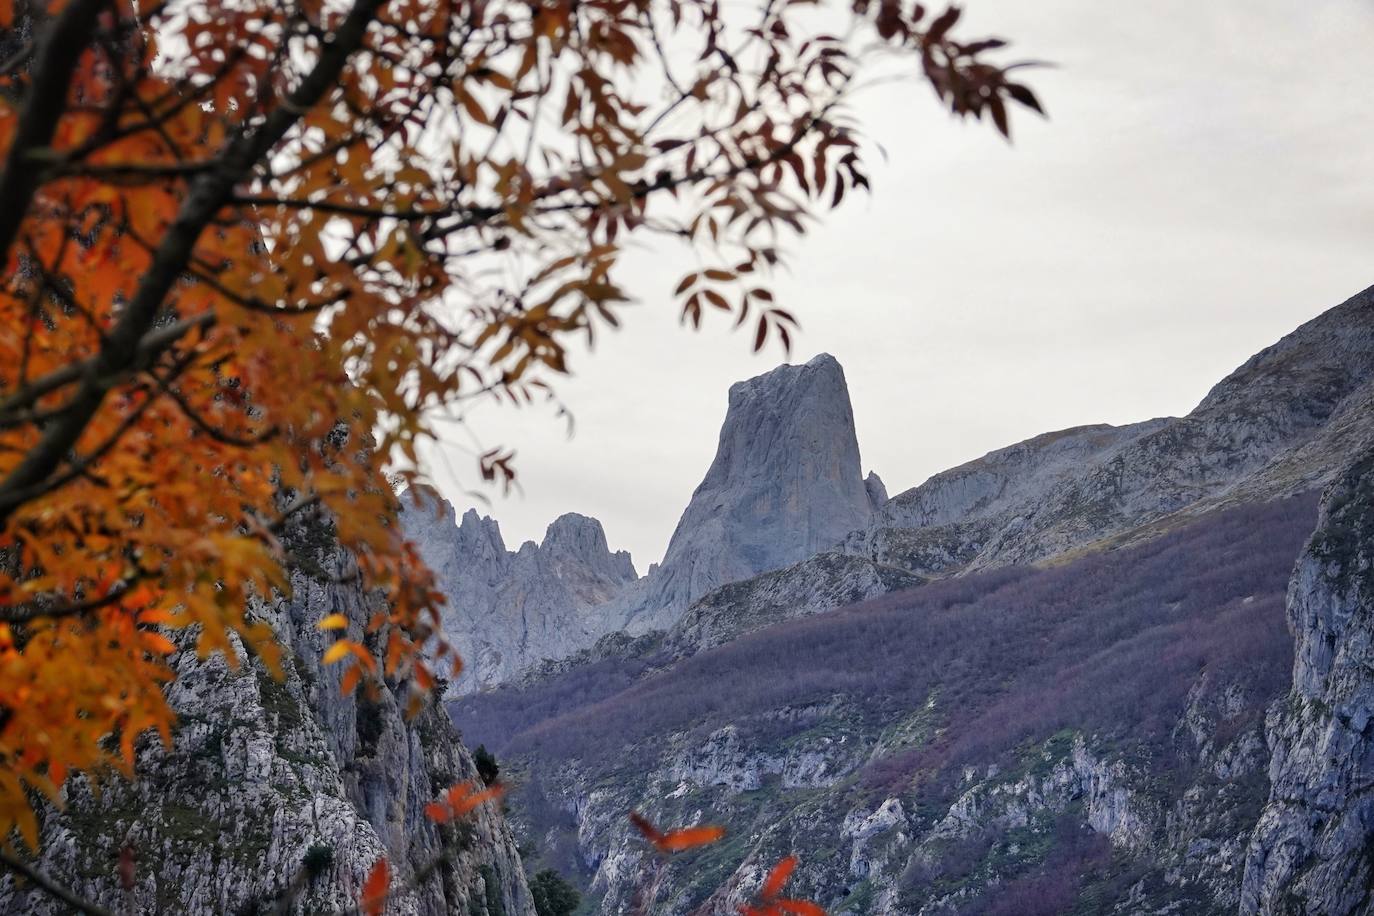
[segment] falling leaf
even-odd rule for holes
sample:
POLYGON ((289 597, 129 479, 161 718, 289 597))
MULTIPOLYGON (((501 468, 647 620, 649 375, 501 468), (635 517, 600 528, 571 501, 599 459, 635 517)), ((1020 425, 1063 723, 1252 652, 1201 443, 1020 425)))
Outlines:
POLYGON ((361 910, 368 916, 381 916, 384 910, 390 883, 390 869, 386 858, 380 858, 370 872, 363 885, 360 903, 361 910))

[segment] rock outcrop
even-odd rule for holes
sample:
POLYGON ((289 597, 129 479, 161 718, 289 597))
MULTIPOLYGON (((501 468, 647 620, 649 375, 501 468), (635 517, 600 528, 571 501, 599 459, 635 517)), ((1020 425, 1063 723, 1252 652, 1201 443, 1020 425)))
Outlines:
POLYGON ((665 634, 661 647, 677 658, 718 645, 779 622, 824 612, 891 592, 921 585, 927 580, 898 568, 880 566, 865 559, 831 550, 822 552, 798 564, 718 588, 694 603, 665 634))
MULTIPOLYGON (((404 699, 385 686, 376 697, 340 695, 338 667, 319 664, 327 637, 315 627, 327 613, 345 613, 358 640, 377 603, 355 583, 356 565, 335 545, 326 520, 297 518, 285 536, 302 563, 291 574, 293 598, 255 603, 250 615, 273 626, 284 647, 284 680, 278 681, 234 639, 237 671, 220 655, 198 661, 188 634, 175 637, 183 648, 169 660, 178 674, 168 693, 179 720, 170 749, 150 735, 140 742, 135 782, 109 775, 96 788, 82 776, 67 781, 64 808, 44 811, 40 869, 111 912, 201 914, 268 912, 295 883, 293 913, 342 913, 356 907, 365 878, 380 856, 389 858, 397 888, 386 911, 403 916, 534 916, 533 906, 516 844, 499 810, 486 805, 455 827, 438 828, 423 815, 423 806, 452 784, 478 776, 473 762, 443 710, 432 706, 408 723, 402 712, 404 699), (118 865, 125 846, 134 855, 135 881, 131 891, 121 889, 118 865)), ((18 887, 9 873, 0 876, 0 912, 44 915, 71 912, 29 885, 18 887)))
POLYGON ((1242 913, 1344 916, 1374 912, 1374 456, 1367 455, 1350 467, 1326 492, 1317 529, 1294 574, 1289 593, 1289 622, 1296 642, 1292 692, 1270 715, 1270 797, 1250 842, 1243 889, 1242 913))
POLYGON ((677 525, 663 561, 648 584, 642 608, 632 613, 626 623, 640 631, 669 624, 698 598, 720 586, 796 563, 831 547, 852 530, 866 526, 872 515, 871 493, 883 491, 875 475, 867 486, 861 468, 852 410, 842 368, 830 354, 821 354, 801 366, 786 365, 732 386, 715 458, 677 525))
POLYGON ((569 512, 551 523, 541 544, 527 542, 515 551, 507 550, 496 522, 469 509, 457 525, 453 508, 437 494, 426 493, 417 505, 407 496, 401 521, 409 537, 416 543, 447 598, 443 629, 464 657, 465 671, 452 690, 461 692, 501 682, 543 660, 562 657, 590 644, 615 623, 598 610, 637 579, 629 553, 610 551, 599 521, 569 512))

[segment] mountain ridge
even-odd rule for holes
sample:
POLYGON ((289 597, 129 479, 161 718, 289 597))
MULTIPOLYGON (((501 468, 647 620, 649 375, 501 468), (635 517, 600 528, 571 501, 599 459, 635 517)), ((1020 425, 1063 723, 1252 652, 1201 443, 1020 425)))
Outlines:
POLYGON ((709 811, 730 829, 730 848, 711 854, 713 886, 687 872, 664 881, 665 913, 724 914, 745 898, 763 863, 792 851, 802 855, 798 884, 837 914, 1063 913, 1081 893, 1096 895, 1093 912, 1321 914, 1370 912, 1341 877, 1360 873, 1359 824, 1373 830, 1367 799, 1355 790, 1370 764, 1369 743, 1351 723, 1374 721, 1367 621, 1347 632, 1369 586, 1341 570, 1367 570, 1367 545, 1304 561, 1311 573, 1288 597, 1290 637, 1283 628, 1284 584, 1319 490, 1326 488, 1320 524, 1335 532, 1366 505, 1373 475, 1342 470, 1374 449, 1374 291, 1372 287, 1300 327, 1220 380, 1189 414, 1115 427, 1099 424, 1042 434, 953 468, 884 502, 871 523, 804 561, 708 591, 661 631, 615 635, 507 686, 451 705, 458 722, 480 736, 492 721, 533 717, 505 751, 513 768, 538 782, 537 800, 514 799, 517 830, 555 850, 556 864, 578 873, 604 912, 619 912, 634 893, 636 846, 611 812, 634 806, 665 822, 690 821, 709 811), (919 636, 931 613, 990 591, 990 636, 1035 655, 1042 643, 1016 636, 1017 590, 1053 574, 1075 576, 1121 557, 1152 564, 1151 606, 1126 605, 1091 632, 1108 640, 1099 654, 1041 674, 1043 686, 976 712, 999 683, 954 653, 945 685, 879 717, 854 711, 911 680, 899 658, 833 673, 837 685, 815 696, 790 696, 787 685, 825 674, 825 661, 768 674, 811 644, 829 645, 883 602, 937 602, 904 620, 922 647, 944 637, 919 636), (930 769, 941 735, 961 735, 972 757, 942 783, 949 807, 902 782, 930 769), (1267 585, 1249 595, 1234 571, 1257 559, 1269 529, 1282 532, 1282 548, 1257 567, 1267 585), (1056 734, 1036 696, 1068 689, 1079 712, 1056 734), (1345 789, 1333 826, 1312 828, 1329 776, 1345 789), (1137 692, 1116 719, 1094 719, 1086 712, 1112 691, 1137 692), (1049 730, 1001 745, 983 738, 1020 721, 1043 721, 1049 730), (757 710, 722 719, 721 683, 761 703, 757 710), (1186 625, 1170 615, 1215 588, 1217 600, 1186 625), (781 639, 738 672, 718 659, 781 639), (1139 612, 1159 622, 1155 630, 1109 635, 1139 612), (576 735, 608 717, 625 727, 588 740, 576 735), (1333 741, 1352 753, 1344 763, 1322 763, 1333 741), (831 636, 781 638, 811 623, 831 636), (1161 562, 1150 559, 1180 543, 1198 544, 1161 562), (1292 636, 1299 647, 1294 692, 1281 695, 1293 675, 1292 636), (873 779, 848 776, 887 758, 873 779), (1339 653, 1322 647, 1337 634, 1349 644, 1339 653), (1313 903, 1293 909, 1292 887, 1313 903), (1072 687, 1092 671, 1093 691, 1072 687), (1169 689, 1150 687, 1170 670, 1169 689), (1150 708, 1149 731, 1135 719, 1150 708))

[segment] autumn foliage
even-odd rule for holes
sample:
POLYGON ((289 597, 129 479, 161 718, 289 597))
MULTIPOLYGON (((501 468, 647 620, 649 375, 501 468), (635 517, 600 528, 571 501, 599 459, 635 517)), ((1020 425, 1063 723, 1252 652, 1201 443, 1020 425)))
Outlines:
POLYGON ((715 842, 724 836, 724 829, 718 826, 706 825, 683 828, 662 832, 638 812, 630 812, 629 817, 630 821, 647 841, 657 850, 662 853, 672 853, 679 852, 715 842))
MULTIPOLYGON (((653 237, 694 247, 703 266, 664 288, 693 325, 714 308, 751 327, 755 348, 793 324, 766 286, 787 235, 867 181, 844 103, 864 60, 881 50, 926 81, 955 115, 986 117, 1006 133, 1008 103, 1039 108, 1030 92, 984 58, 1002 43, 956 39, 958 12, 891 0, 828 4, 785 0, 727 14, 715 0, 551 0, 537 4, 488 0, 238 0, 149 4, 107 0, 2 2, 0 35, 12 51, 0 65, 0 246, 6 265, 0 292, 0 837, 17 828, 28 847, 39 843, 28 790, 54 797, 71 771, 133 770, 135 739, 152 729, 168 741, 174 721, 162 692, 178 647, 276 661, 280 647, 251 599, 286 591, 292 557, 279 536, 292 514, 327 512, 367 586, 385 591, 388 609, 365 623, 379 654, 364 648, 339 614, 320 622, 341 635, 325 657, 346 666, 346 690, 380 677, 411 685, 412 709, 458 661, 442 639, 432 578, 394 526, 397 488, 426 481, 415 448, 437 419, 479 399, 521 402, 546 395, 549 378, 567 370, 567 346, 616 325, 629 295, 615 276, 628 237, 653 237)), ((514 473, 507 450, 479 453, 475 472, 498 483, 514 473)), ((446 799, 456 813, 474 797, 446 799)))
POLYGON ((825 916, 822 908, 812 902, 781 897, 782 893, 797 865, 797 859, 791 855, 778 862, 764 881, 755 904, 742 906, 739 911, 745 916, 818 916, 825 916))

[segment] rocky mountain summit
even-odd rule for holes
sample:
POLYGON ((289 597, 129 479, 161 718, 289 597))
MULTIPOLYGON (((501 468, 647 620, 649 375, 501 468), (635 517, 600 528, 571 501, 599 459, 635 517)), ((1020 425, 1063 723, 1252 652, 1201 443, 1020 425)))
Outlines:
POLYGON ((599 521, 569 512, 549 524, 543 543, 525 542, 516 551, 507 550, 497 523, 469 509, 458 522, 453 507, 436 494, 427 492, 418 500, 405 498, 401 522, 433 571, 447 599, 444 629, 463 656, 466 668, 454 687, 455 692, 503 681, 541 659, 559 657, 580 649, 607 632, 608 621, 597 610, 638 579, 628 552, 611 552, 599 521))
POLYGON ((731 387, 716 455, 677 525, 662 562, 638 579, 627 553, 610 553, 599 521, 569 514, 553 522, 541 544, 526 543, 513 553, 504 546, 497 523, 470 510, 455 524, 453 508, 431 493, 403 514, 402 525, 437 575, 449 602, 444 626, 467 658, 468 672, 453 686, 456 694, 502 682, 545 661, 565 658, 608 634, 647 632, 671 626, 694 601, 721 586, 801 562, 832 546, 851 531, 868 525, 887 494, 877 474, 863 476, 847 384, 838 361, 823 353, 803 365, 785 365, 731 387))
POLYGON ((873 474, 867 484, 862 474, 852 409, 842 368, 830 354, 822 354, 799 366, 785 366, 730 387, 729 406, 714 460, 679 521, 645 600, 648 617, 669 620, 714 588, 796 563, 832 546, 851 531, 867 525, 873 514, 872 493, 882 494, 882 483, 873 474))

